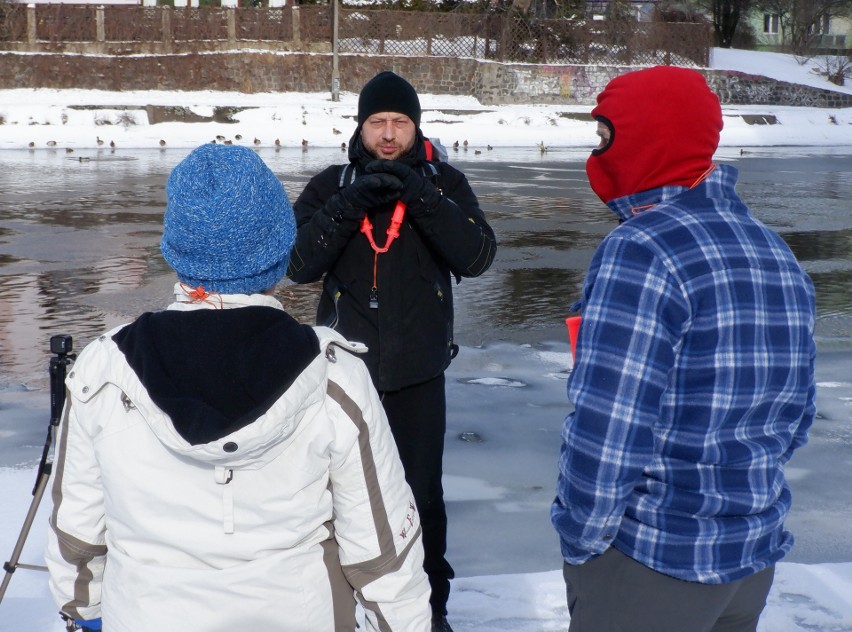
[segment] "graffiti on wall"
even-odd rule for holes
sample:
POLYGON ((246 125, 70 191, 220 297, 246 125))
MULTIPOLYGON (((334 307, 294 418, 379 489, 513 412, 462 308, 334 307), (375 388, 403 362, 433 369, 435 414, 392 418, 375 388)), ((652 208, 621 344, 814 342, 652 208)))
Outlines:
POLYGON ((543 65, 532 68, 513 67, 512 72, 516 84, 513 93, 530 99, 555 98, 569 102, 584 103, 598 93, 609 78, 608 76, 594 77, 595 72, 589 73, 585 67, 558 65, 543 65))
POLYGON ((547 96, 557 96, 571 98, 574 93, 574 80, 577 73, 577 68, 562 66, 541 66, 534 69, 528 69, 515 68, 515 74, 517 85, 517 92, 536 97, 547 96))

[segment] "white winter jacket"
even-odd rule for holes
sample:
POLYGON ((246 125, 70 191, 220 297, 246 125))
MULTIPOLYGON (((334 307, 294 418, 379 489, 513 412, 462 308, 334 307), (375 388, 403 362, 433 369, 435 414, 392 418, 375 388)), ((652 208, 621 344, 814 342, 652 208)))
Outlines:
POLYGON ((187 318, 175 315, 211 305, 181 303, 145 317, 179 334, 128 338, 146 319, 115 329, 87 346, 68 373, 65 413, 58 435, 51 489, 53 504, 46 555, 52 592, 61 611, 76 619, 102 618, 105 632, 243 632, 355 630, 355 597, 365 608, 367 630, 415 632, 430 629, 429 586, 424 572, 419 517, 381 404, 363 362, 354 354, 361 350, 330 329, 296 325, 270 297, 218 297, 220 307, 241 307, 187 318), (261 393, 247 408, 221 416, 219 431, 207 428, 234 396, 273 375, 278 361, 304 341, 282 343, 276 333, 285 318, 285 329, 309 339, 314 350, 283 392, 261 393), (213 328, 227 312, 258 315, 262 324, 224 335, 213 328), (194 401, 195 382, 227 385, 211 395, 214 404, 194 401), (182 363, 183 356, 202 357, 207 364, 201 370, 182 363), (179 392, 169 392, 169 376, 192 383, 179 392), (182 428, 153 399, 179 417, 196 419, 182 428), (186 439, 211 433, 215 436, 201 442, 186 439))

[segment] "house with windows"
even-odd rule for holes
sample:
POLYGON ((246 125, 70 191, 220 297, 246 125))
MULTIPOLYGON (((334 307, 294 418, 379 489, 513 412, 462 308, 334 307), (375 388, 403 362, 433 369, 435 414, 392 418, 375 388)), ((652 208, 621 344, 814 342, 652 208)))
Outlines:
MULTIPOLYGON (((852 47, 852 19, 846 17, 823 15, 810 31, 813 38, 813 47, 828 50, 849 51, 852 47)), ((751 11, 748 21, 754 33, 758 49, 773 49, 782 47, 789 42, 788 26, 784 15, 765 11, 751 11)))
MULTIPOLYGON (((754 9, 744 19, 745 24, 749 26, 755 38, 756 48, 767 50, 780 49, 789 43, 789 28, 786 15, 754 9)), ((813 47, 824 50, 839 51, 844 54, 852 50, 852 14, 848 17, 823 15, 817 24, 812 27, 813 47)), ((663 3, 656 0, 621 0, 638 22, 646 22, 654 19, 656 8, 665 6, 671 14, 683 13, 684 16, 693 15, 697 11, 703 14, 708 21, 712 21, 712 15, 698 9, 696 5, 689 3, 663 3), (692 6, 690 10, 683 9, 688 6, 692 6)), ((612 0, 587 0, 586 6, 589 16, 594 20, 605 20, 612 0)))

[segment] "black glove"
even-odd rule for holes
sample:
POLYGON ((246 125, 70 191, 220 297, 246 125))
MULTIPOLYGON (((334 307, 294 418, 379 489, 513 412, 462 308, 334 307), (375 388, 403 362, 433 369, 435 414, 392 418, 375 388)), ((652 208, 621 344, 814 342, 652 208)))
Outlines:
POLYGON ((391 174, 401 181, 403 187, 399 198, 407 204, 407 209, 412 216, 421 215, 435 208, 440 200, 440 193, 433 184, 424 178, 416 171, 407 165, 397 160, 375 160, 368 163, 365 168, 366 173, 381 174, 391 174))
POLYGON ((389 173, 376 173, 358 177, 349 185, 341 191, 341 195, 345 202, 347 207, 343 212, 344 217, 359 219, 376 208, 394 200, 399 199, 403 184, 398 177, 389 173))

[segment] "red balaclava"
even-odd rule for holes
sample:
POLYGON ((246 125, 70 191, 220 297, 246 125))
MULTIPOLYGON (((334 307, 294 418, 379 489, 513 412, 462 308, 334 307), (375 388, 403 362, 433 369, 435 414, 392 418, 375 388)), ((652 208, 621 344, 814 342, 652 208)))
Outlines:
POLYGON ((591 187, 604 202, 666 185, 692 186, 711 166, 723 124, 719 99, 710 89, 702 75, 697 71, 679 67, 660 66, 628 73, 611 80, 597 98, 598 105, 591 112, 592 117, 608 126, 611 132, 610 142, 603 148, 594 150, 587 161, 586 169, 591 187))

